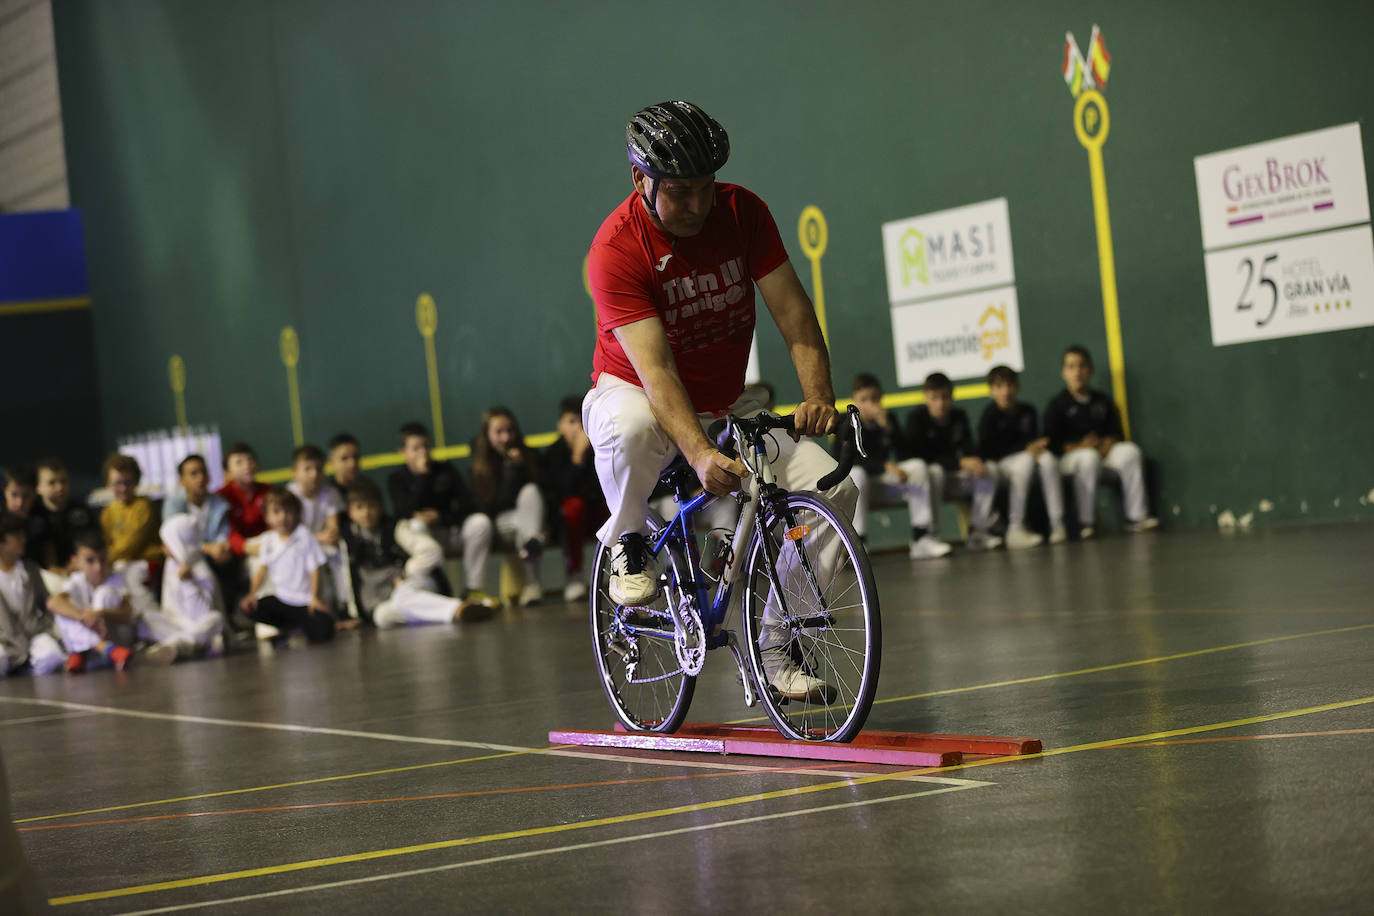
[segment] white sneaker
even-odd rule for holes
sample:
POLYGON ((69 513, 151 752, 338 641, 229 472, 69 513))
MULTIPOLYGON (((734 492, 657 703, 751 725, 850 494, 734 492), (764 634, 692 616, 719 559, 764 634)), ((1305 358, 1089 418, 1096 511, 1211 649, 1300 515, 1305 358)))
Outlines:
POLYGON ((943 557, 950 553, 952 546, 931 535, 925 535, 910 545, 909 550, 910 559, 930 559, 943 557))
POLYGON ((587 585, 579 579, 575 578, 569 580, 566 584, 563 590, 563 599, 568 602, 573 602, 581 600, 587 596, 588 592, 587 585))
POLYGON ((1061 523, 1052 526, 1049 541, 1052 545, 1064 543, 1067 539, 1067 533, 1064 525, 1061 523))
POLYGON ((537 604, 542 600, 543 594, 543 589, 540 583, 536 582, 528 582, 522 588, 519 597, 519 603, 521 607, 528 607, 537 604))
POLYGON ((967 549, 977 551, 997 549, 1002 543, 1002 538, 992 535, 985 531, 974 531, 968 536, 966 544, 967 549))
POLYGON ((1079 538, 1081 540, 1089 540, 1095 537, 1095 531, 1093 527, 1094 526, 1087 525, 1080 527, 1079 538))
POLYGON ((161 642, 148 647, 144 652, 141 660, 146 664, 161 666, 171 665, 176 659, 178 655, 178 649, 176 645, 170 642, 161 642))
POLYGON ((1158 528, 1159 522, 1156 517, 1147 516, 1139 521, 1126 524, 1126 530, 1130 532, 1137 533, 1149 531, 1158 528))
POLYGON ((208 659, 222 657, 225 653, 226 647, 224 634, 218 632, 212 639, 205 650, 204 657, 208 659))
POLYGON ((1018 550, 1036 547, 1043 543, 1044 537, 1037 533, 1028 530, 1022 526, 1018 525, 1008 528, 1005 540, 1006 545, 1009 550, 1018 550))
POLYGON ((652 601, 657 595, 657 583, 644 569, 646 546, 642 535, 625 535, 612 547, 611 560, 611 574, 608 585, 609 595, 614 603, 624 606, 642 606, 652 601))
POLYGON ((837 691, 822 679, 805 671, 794 662, 783 649, 763 649, 764 665, 769 683, 783 696, 789 699, 821 704, 828 704, 834 701, 837 691))

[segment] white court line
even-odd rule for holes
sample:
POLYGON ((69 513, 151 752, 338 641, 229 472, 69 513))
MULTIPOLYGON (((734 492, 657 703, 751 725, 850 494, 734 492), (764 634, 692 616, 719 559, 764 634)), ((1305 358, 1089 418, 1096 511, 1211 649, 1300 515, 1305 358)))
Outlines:
POLYGON ((433 738, 300 725, 246 720, 233 720, 189 715, 151 712, 46 699, 3 697, 0 701, 87 711, 136 718, 268 730, 359 738, 392 742, 517 752, 527 752, 535 749, 527 747, 453 739, 433 738))
POLYGON ((79 711, 70 713, 61 713, 0 720, 0 726, 5 726, 57 720, 76 719, 98 714, 92 711, 79 711))
MULTIPOLYGON (((743 772, 768 772, 785 768, 693 760, 652 759, 628 755, 570 750, 559 748, 544 749, 532 747, 329 728, 281 723, 221 719, 180 714, 150 712, 45 699, 0 697, 0 701, 62 708, 81 711, 91 714, 102 713, 136 718, 347 737, 416 744, 472 748, 511 752, 539 753, 544 755, 652 765, 731 770, 743 772)), ((904 776, 898 781, 931 782, 954 785, 982 785, 988 783, 935 776, 904 776)), ((819 775, 849 778, 872 775, 873 771, 815 770, 808 768, 804 772, 819 775)))
POLYGON ((234 897, 127 912, 120 916, 144 916, 267 899, 283 896, 411 877, 464 868, 622 844, 820 813, 875 805, 959 791, 975 787, 978 784, 952 786, 853 802, 842 803, 660 831, 497 856, 424 868, 344 880, 234 897))

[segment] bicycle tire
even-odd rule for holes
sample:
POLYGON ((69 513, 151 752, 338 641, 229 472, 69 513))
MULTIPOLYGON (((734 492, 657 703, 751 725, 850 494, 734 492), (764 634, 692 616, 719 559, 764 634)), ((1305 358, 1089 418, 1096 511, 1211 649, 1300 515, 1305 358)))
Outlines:
POLYGON ((818 494, 805 492, 787 494, 783 510, 766 519, 749 544, 743 586, 742 622, 751 666, 764 710, 775 727, 787 738, 848 743, 862 730, 876 693, 881 659, 881 618, 877 590, 868 554, 848 518, 832 502, 818 494), (832 698, 825 692, 787 699, 770 682, 769 671, 784 665, 783 656, 805 673, 819 678, 835 692, 832 698), (777 568, 784 602, 770 604, 775 587, 772 570, 777 568), (835 561, 828 570, 822 568, 824 553, 834 545, 835 561), (806 627, 799 622, 831 621, 806 627), (806 567, 810 560, 814 576, 807 575, 806 567))
MULTIPOLYGON (((589 609, 593 640, 593 651, 602 688, 618 720, 629 730, 665 733, 674 732, 684 721, 694 693, 696 677, 681 673, 671 642, 648 636, 627 636, 617 623, 624 616, 609 596, 610 552, 605 545, 599 545, 594 561, 589 609), (643 679, 660 678, 642 683, 632 683, 627 664, 632 656, 635 660, 634 677, 643 679), (672 668, 678 668, 677 675, 668 675, 672 668)), ((669 629, 673 626, 667 611, 667 590, 660 588, 659 596, 648 607, 660 614, 669 629)))

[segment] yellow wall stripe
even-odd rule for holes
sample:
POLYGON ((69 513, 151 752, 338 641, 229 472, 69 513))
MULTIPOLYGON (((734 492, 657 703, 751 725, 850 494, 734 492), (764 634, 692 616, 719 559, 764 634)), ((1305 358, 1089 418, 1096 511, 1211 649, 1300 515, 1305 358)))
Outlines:
POLYGON ((79 297, 16 302, 0 304, 0 317, 18 315, 56 312, 90 308, 92 300, 88 295, 79 297))

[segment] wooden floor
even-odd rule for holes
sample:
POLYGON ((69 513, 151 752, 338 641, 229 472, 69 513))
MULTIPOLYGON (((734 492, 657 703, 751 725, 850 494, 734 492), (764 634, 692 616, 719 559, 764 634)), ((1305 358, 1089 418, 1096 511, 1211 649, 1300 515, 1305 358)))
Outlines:
MULTIPOLYGON (((883 602, 885 658, 871 729, 1037 736, 1044 755, 980 760, 942 771, 748 758, 548 747, 551 728, 609 728, 612 719, 595 679, 584 609, 554 601, 477 625, 345 634, 330 646, 249 653, 172 667, 0 681, 0 737, 17 828, 46 893, 61 913, 167 912, 207 907, 218 913, 1011 911, 1104 912, 1367 912, 1374 892, 1374 525, 1274 528, 1231 538, 1208 533, 1163 533, 921 562, 886 553, 875 560, 883 602)), ((725 655, 707 664, 690 718, 699 721, 749 720, 725 655)))

